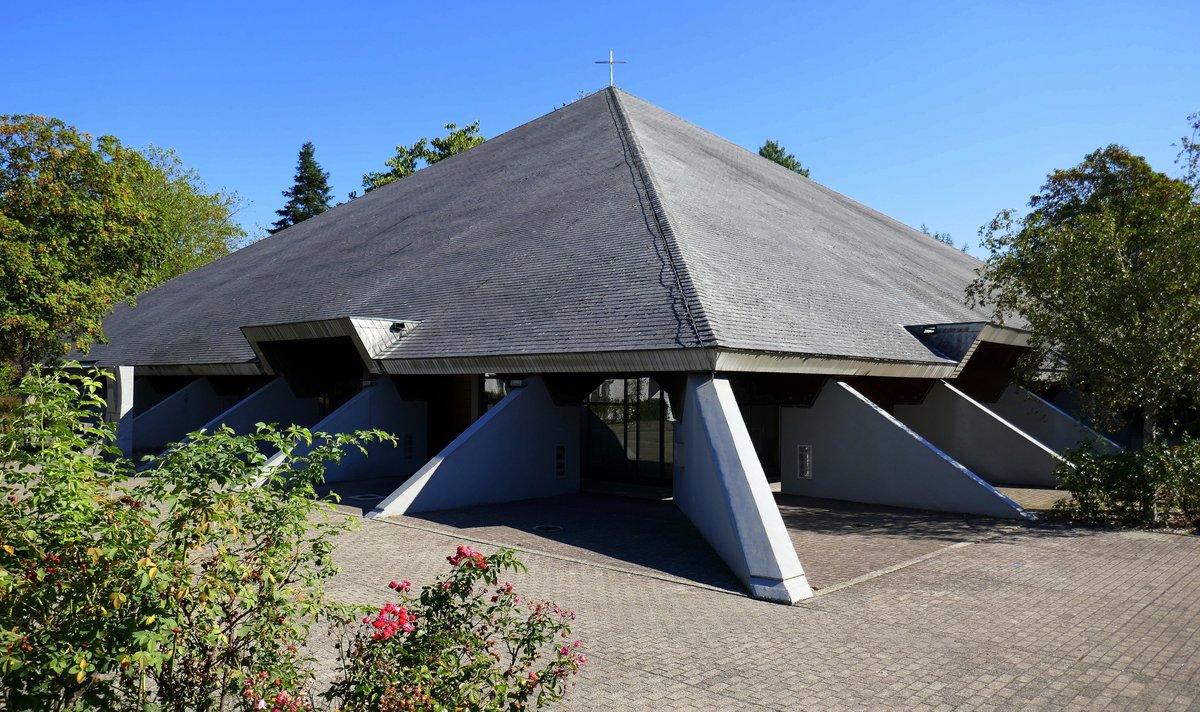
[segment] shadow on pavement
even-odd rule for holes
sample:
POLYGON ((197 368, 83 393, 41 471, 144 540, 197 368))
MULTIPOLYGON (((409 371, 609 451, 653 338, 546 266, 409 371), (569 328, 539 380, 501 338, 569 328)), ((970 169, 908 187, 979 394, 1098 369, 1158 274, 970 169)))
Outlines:
MULTIPOLYGON (((416 514, 394 518, 399 523, 434 529, 470 540, 549 554, 648 575, 665 576, 742 594, 745 589, 687 518, 667 499, 590 493, 416 514)), ((924 556, 951 545, 1016 532, 1057 537, 1089 535, 1093 530, 1051 522, 1024 523, 969 515, 959 515, 776 494, 775 500, 810 582, 817 590, 924 556)), ((362 517, 399 485, 393 479, 332 483, 324 488, 340 495, 339 511, 362 517)))
POLYGON ((460 530, 466 535, 500 543, 627 569, 639 569, 741 593, 741 585, 696 529, 670 501, 648 500, 596 495, 569 495, 560 497, 411 515, 404 519, 427 522, 460 530))

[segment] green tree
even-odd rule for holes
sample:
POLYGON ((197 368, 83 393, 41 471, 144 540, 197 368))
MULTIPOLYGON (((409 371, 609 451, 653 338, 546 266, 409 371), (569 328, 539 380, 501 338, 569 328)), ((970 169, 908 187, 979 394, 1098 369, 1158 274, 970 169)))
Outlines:
POLYGON ((226 252, 246 234, 231 218, 239 202, 236 194, 208 193, 194 171, 185 169, 173 151, 151 148, 144 153, 122 146, 116 138, 107 135, 95 140, 57 119, 26 115, 0 117, 0 361, 24 373, 34 364, 66 353, 72 347, 83 349, 102 336, 101 321, 111 306, 226 252))
POLYGON ((931 232, 929 228, 923 223, 918 230, 924 234, 938 241, 951 246, 954 246, 954 242, 952 237, 949 233, 943 232, 931 232))
POLYGON ((793 154, 787 152, 785 148, 775 141, 768 139, 758 151, 759 155, 803 176, 809 177, 810 173, 809 169, 803 167, 793 154))
POLYGON ((137 197, 147 214, 137 233, 140 241, 160 242, 166 246, 166 257, 159 266, 156 283, 175 277, 227 254, 241 245, 247 234, 233 219, 241 207, 241 200, 235 193, 210 192, 196 171, 185 167, 174 151, 151 146, 141 153, 149 163, 137 192, 137 197))
MULTIPOLYGON (((453 123, 446 124, 444 128, 449 132, 445 136, 430 140, 423 137, 410 146, 400 145, 396 146, 396 155, 384 162, 388 169, 384 171, 367 173, 363 177, 364 192, 368 192, 410 175, 426 165, 431 165, 451 156, 469 149, 485 141, 484 137, 480 134, 480 121, 476 121, 460 129, 453 123)), ((352 192, 350 198, 355 198, 357 194, 352 192)))
POLYGON ((281 193, 288 200, 284 207, 276 211, 279 218, 267 232, 273 234, 325 211, 331 207, 332 195, 328 182, 329 174, 321 169, 314 157, 315 148, 312 142, 306 142, 300 149, 293 186, 281 193))
POLYGON ((1187 116, 1193 130, 1191 136, 1182 137, 1180 142, 1181 150, 1176 162, 1181 165, 1184 171, 1184 180, 1196 191, 1200 191, 1200 111, 1187 116))
POLYGON ((1003 211, 980 232, 990 255, 977 280, 968 288, 968 302, 980 306, 991 305, 998 320, 1018 314, 1028 322, 1033 347, 1025 362, 1026 373, 1079 389, 1091 414, 1111 423, 1121 420, 1121 414, 1141 412, 1144 442, 1153 442, 1165 427, 1173 427, 1173 408, 1195 406, 1200 395, 1200 212, 1195 191, 1188 183, 1154 171, 1145 160, 1114 144, 1089 155, 1076 167, 1052 172, 1039 193, 1031 198, 1029 215, 1018 217, 1010 210, 1003 211))

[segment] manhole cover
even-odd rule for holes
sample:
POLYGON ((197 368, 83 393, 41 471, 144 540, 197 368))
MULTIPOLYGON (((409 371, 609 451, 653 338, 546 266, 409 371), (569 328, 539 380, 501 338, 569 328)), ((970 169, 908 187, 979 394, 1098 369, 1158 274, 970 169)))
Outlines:
POLYGON ((368 493, 364 494, 359 494, 346 497, 346 499, 356 501, 363 501, 383 499, 383 495, 368 493))
POLYGON ((558 525, 544 524, 542 525, 537 525, 532 528, 534 532, 545 533, 550 533, 562 531, 563 527, 558 525))

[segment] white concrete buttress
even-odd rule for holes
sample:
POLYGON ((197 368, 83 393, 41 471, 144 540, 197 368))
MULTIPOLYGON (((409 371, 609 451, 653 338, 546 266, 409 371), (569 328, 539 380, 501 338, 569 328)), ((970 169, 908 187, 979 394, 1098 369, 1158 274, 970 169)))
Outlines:
MULTIPOLYGON (((358 479, 386 477, 400 481, 414 473, 420 465, 426 461, 426 404, 421 401, 404 401, 391 379, 383 378, 358 393, 311 428, 311 432, 348 433, 362 429, 378 429, 394 435, 398 441, 394 446, 390 443, 372 443, 365 446, 366 454, 354 447, 348 448, 339 462, 328 464, 324 480, 328 483, 342 482, 358 479)), ((283 461, 283 452, 278 452, 268 458, 263 468, 270 471, 283 461)), ((301 444, 292 452, 299 457, 312 449, 301 444)))
POLYGON ((921 404, 895 406, 896 417, 943 451, 989 482, 994 484, 1057 487, 1056 468, 1064 461, 1059 455, 985 406, 944 381, 939 381, 933 385, 921 404))
POLYGON ((673 485, 675 502, 755 598, 790 604, 814 595, 789 536, 727 379, 704 376, 689 376, 684 397, 683 419, 676 428, 673 485))
POLYGON ((202 426, 205 430, 210 431, 224 424, 240 434, 253 433, 256 423, 276 423, 283 426, 295 424, 307 427, 320 419, 320 406, 316 398, 301 398, 296 396, 283 377, 277 377, 202 426))
POLYGON ((221 400, 206 377, 200 377, 143 412, 134 421, 133 447, 136 452, 153 452, 161 450, 168 444, 183 439, 188 433, 201 427, 217 413, 221 412, 221 400))
POLYGON ((541 378, 533 377, 522 387, 514 390, 479 418, 371 512, 368 517, 375 518, 574 493, 579 491, 580 457, 580 405, 556 405, 541 378))
POLYGON ((1030 518, 1016 503, 844 382, 827 382, 812 407, 785 407, 780 411, 781 491, 789 494, 893 506, 1010 518, 1030 518))
POLYGON ((1037 395, 1016 384, 1009 384, 995 403, 984 403, 987 408, 1058 454, 1089 443, 1096 452, 1109 454, 1121 451, 1121 447, 1085 424, 1037 395))

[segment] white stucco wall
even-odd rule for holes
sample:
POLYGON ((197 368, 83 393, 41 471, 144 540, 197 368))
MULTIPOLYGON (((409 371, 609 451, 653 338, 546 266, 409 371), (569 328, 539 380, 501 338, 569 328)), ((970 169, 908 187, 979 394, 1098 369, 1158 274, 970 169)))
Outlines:
POLYGON ((1054 472, 1062 460, 1055 452, 943 380, 933 385, 922 404, 895 406, 895 416, 941 450, 990 483, 1039 487, 1053 487, 1058 484, 1054 472))
POLYGON ((781 516, 727 379, 691 375, 684 396, 683 418, 675 427, 673 490, 675 502, 755 598, 790 603, 813 595, 781 516))
MULTIPOLYGON (((426 462, 426 403, 404 400, 390 379, 384 378, 360 392, 328 416, 310 428, 314 432, 347 433, 362 429, 377 429, 393 434, 398 440, 395 446, 389 443, 373 443, 366 447, 366 454, 355 448, 348 448, 340 462, 328 465, 325 475, 325 482, 342 482, 350 480, 382 477, 407 478, 426 462)), ((275 454, 268 461, 267 466, 272 467, 283 458, 281 454, 275 454)), ((303 455, 309 448, 302 446, 295 451, 295 455, 303 455)))
POLYGON ((524 387, 516 389, 485 413, 444 449, 431 459, 367 516, 380 517, 566 494, 579 492, 581 405, 555 405, 541 378, 530 378, 524 387), (558 448, 562 448, 562 473, 558 471, 558 448))
POLYGON ((848 385, 838 380, 827 383, 811 408, 783 407, 780 419, 781 491, 789 494, 940 511, 977 514, 1006 518, 1021 518, 1027 515, 1011 500, 848 385), (799 445, 810 446, 812 479, 798 478, 799 445))
POLYGON ((221 411, 221 400, 207 378, 198 378, 183 388, 154 405, 136 417, 133 426, 133 447, 136 452, 159 451, 169 443, 179 441, 188 433, 201 427, 221 411))
POLYGON ((1030 391, 1015 384, 1009 384, 995 403, 985 403, 986 407, 1020 430, 1034 438, 1051 450, 1060 454, 1069 449, 1073 449, 1088 442, 1095 451, 1105 453, 1117 452, 1122 448, 1083 423, 1030 391))

